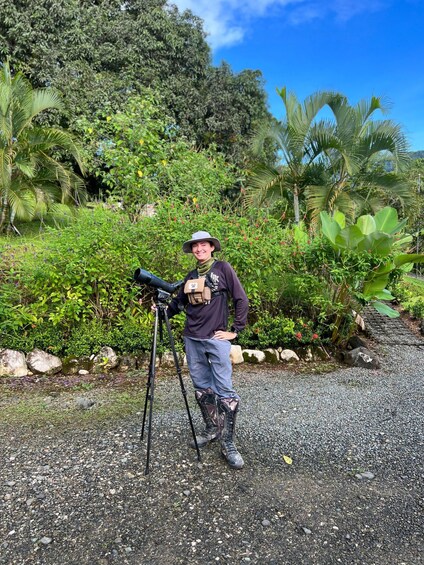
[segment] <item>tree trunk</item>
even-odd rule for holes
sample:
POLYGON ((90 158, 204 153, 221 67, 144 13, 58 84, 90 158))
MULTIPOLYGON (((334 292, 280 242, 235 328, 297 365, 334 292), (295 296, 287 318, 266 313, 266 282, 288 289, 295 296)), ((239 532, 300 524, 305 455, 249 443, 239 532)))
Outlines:
POLYGON ((7 197, 5 193, 3 197, 2 201, 3 200, 1 208, 0 217, 0 232, 3 231, 3 228, 5 224, 7 212, 7 197))
POLYGON ((295 224, 299 225, 300 220, 299 207, 299 193, 297 185, 295 185, 294 188, 293 194, 294 202, 294 206, 295 224))

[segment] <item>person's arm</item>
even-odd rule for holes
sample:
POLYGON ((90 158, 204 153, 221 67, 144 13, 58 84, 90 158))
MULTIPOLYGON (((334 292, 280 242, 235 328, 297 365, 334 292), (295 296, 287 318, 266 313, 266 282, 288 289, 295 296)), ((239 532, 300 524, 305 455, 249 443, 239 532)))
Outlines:
POLYGON ((245 328, 247 322, 248 308, 248 298, 233 268, 229 264, 230 274, 230 286, 229 290, 232 297, 234 308, 234 321, 230 330, 237 334, 245 328))
POLYGON ((248 298, 233 268, 227 262, 226 267, 226 276, 227 292, 231 295, 234 307, 234 321, 231 327, 230 331, 217 331, 214 336, 216 339, 223 339, 232 340, 236 338, 239 332, 245 328, 247 322, 248 306, 248 298))

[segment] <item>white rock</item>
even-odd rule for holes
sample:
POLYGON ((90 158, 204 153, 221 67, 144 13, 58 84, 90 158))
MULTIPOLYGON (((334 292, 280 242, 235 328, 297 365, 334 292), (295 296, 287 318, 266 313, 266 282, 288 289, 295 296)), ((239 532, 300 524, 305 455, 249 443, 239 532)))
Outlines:
POLYGON ((28 369, 24 354, 18 351, 7 349, 2 349, 0 352, 0 376, 12 376, 17 377, 26 376, 28 373, 28 369))
POLYGON ((257 350, 253 350, 245 349, 247 350, 243 350, 243 357, 245 361, 251 363, 255 364, 262 363, 265 361, 265 353, 261 351, 257 350))
POLYGON ((295 360, 293 361, 298 361, 300 360, 298 356, 293 350, 285 349, 280 353, 280 357, 282 361, 290 361, 295 360))
POLYGON ((113 349, 107 346, 102 347, 98 354, 94 357, 93 362, 93 371, 97 373, 100 372, 105 371, 116 368, 119 363, 119 359, 117 355, 113 349))
POLYGON ((28 354, 26 359, 28 366, 32 372, 40 374, 45 374, 50 375, 55 374, 61 371, 62 367, 62 361, 57 357, 48 353, 38 349, 34 349, 33 351, 28 354))
POLYGON ((232 364, 240 364, 244 362, 243 356, 242 349, 240 345, 231 345, 230 354, 230 359, 232 364))

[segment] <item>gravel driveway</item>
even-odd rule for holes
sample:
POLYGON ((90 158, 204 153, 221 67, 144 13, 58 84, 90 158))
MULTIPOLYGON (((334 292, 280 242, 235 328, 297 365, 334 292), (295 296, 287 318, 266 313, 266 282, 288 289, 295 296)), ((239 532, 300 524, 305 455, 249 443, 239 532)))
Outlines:
MULTIPOLYGON (((423 561, 423 405, 424 347, 395 347, 380 351, 383 369, 376 371, 341 367, 328 373, 316 374, 311 369, 301 373, 270 366, 237 366, 235 373, 236 387, 243 400, 239 417, 237 443, 246 463, 242 471, 230 470, 220 456, 217 443, 202 450, 202 462, 198 464, 195 452, 187 446, 191 434, 177 378, 158 375, 154 412, 150 474, 144 475, 146 445, 139 441, 142 401, 124 416, 98 419, 95 412, 106 408, 113 391, 102 388, 43 397, 44 404, 56 417, 39 423, 32 413, 25 413, 14 392, 2 400, 3 410, 13 405, 26 421, 1 419, 0 498, 0 564, 87 565, 127 564, 138 565, 211 564, 415 565, 423 561), (84 412, 74 407, 77 395, 96 401, 92 409, 84 412), (62 410, 66 417, 63 422, 56 415, 62 410)), ((192 391, 186 375, 194 423, 199 424, 199 413, 192 402, 192 391)))

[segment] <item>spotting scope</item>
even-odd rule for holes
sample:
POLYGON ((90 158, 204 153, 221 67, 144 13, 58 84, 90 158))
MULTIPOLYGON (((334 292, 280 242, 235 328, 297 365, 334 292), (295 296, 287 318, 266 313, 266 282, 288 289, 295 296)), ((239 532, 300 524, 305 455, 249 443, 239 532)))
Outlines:
POLYGON ((134 272, 134 279, 137 283, 142 284, 148 285, 148 286, 162 290, 170 294, 172 294, 183 284, 183 280, 173 283, 169 283, 165 281, 153 274, 143 269, 139 268, 134 272))

